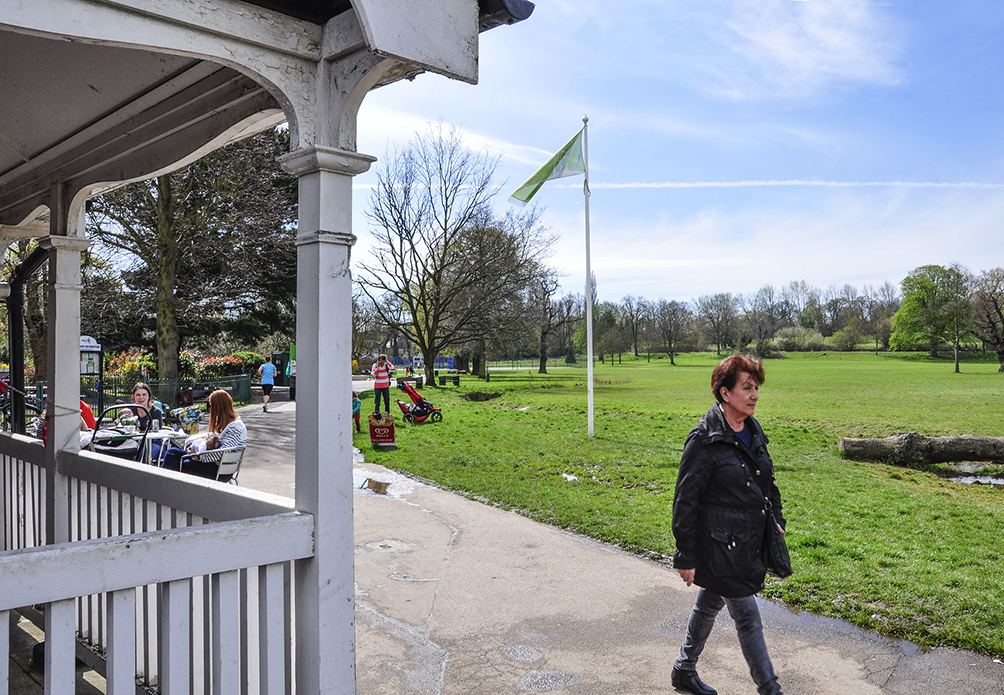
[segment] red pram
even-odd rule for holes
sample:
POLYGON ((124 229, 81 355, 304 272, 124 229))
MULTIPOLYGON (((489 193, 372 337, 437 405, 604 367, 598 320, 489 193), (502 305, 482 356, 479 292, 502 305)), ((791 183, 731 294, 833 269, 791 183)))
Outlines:
POLYGON ((398 387, 408 395, 413 403, 406 403, 398 399, 396 401, 402 411, 405 422, 414 423, 420 423, 430 418, 432 422, 440 422, 443 418, 441 411, 416 391, 414 387, 406 381, 402 381, 398 387))

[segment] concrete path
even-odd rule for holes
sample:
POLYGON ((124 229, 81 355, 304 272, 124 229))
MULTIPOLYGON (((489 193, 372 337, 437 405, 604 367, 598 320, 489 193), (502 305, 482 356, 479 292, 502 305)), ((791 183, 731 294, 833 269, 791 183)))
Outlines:
MULTIPOLYGON (((356 457, 354 467, 356 486, 368 477, 390 483, 388 496, 356 489, 355 504, 358 693, 369 695, 488 695, 545 691, 584 695, 672 693, 669 676, 697 590, 685 586, 674 571, 603 544, 428 486, 356 457)), ((999 695, 1004 691, 1004 665, 984 656, 952 649, 923 650, 911 644, 889 640, 832 620, 792 612, 771 602, 762 602, 767 644, 787 695, 854 695, 952 693, 999 695)), ((256 405, 240 410, 250 432, 250 446, 241 475, 241 485, 291 497, 295 402, 276 402, 266 414, 256 405)), ((723 612, 702 657, 699 674, 722 695, 754 695, 755 689, 740 651, 731 619, 723 612)), ((356 443, 365 449, 369 440, 360 434, 356 443)), ((398 438, 407 438, 407 426, 400 427, 398 438)))

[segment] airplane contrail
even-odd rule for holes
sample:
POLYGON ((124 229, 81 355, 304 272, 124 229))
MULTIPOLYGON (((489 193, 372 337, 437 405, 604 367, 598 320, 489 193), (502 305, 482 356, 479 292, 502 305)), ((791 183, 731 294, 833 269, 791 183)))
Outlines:
MULTIPOLYGON (((907 181, 861 182, 794 180, 748 180, 744 181, 700 181, 692 182, 616 183, 590 182, 590 188, 596 189, 702 188, 780 187, 802 186, 807 187, 896 187, 919 188, 973 188, 996 189, 1004 188, 1004 183, 958 182, 911 182, 907 181)), ((564 184, 568 187, 575 187, 574 184, 564 184)))

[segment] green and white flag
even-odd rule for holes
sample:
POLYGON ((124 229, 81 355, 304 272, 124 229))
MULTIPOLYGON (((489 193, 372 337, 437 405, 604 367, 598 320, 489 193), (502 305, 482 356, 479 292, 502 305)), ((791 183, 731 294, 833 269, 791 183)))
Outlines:
POLYGON ((581 130, 521 186, 511 195, 509 202, 522 207, 528 203, 546 181, 574 175, 586 173, 586 166, 583 154, 583 136, 584 130, 581 130))

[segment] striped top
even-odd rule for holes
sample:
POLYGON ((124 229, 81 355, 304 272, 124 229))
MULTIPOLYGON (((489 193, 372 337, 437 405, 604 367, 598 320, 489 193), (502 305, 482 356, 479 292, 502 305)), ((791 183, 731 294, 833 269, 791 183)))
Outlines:
POLYGON ((237 447, 244 447, 247 443, 247 430, 245 425, 239 416, 237 419, 228 424, 218 436, 220 443, 220 448, 237 447))
POLYGON ((371 375, 374 380, 374 388, 389 388, 390 384, 390 377, 394 370, 394 366, 388 361, 383 367, 379 367, 375 363, 371 371, 371 375))

